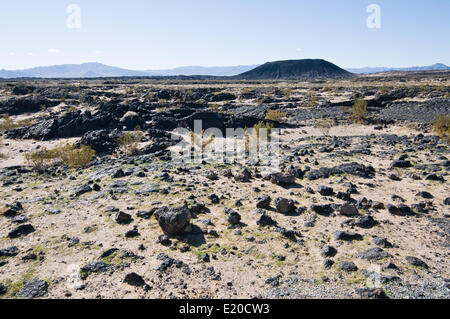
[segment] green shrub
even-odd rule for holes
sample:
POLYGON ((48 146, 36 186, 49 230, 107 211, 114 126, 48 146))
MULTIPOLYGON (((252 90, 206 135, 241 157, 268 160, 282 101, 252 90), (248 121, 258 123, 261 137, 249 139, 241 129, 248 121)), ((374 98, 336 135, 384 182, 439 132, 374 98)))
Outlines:
POLYGON ((283 112, 278 110, 268 110, 266 114, 266 115, 265 119, 268 120, 276 121, 278 122, 282 120, 287 117, 286 113, 283 112))
POLYGON ((309 98, 309 100, 306 105, 306 107, 312 108, 316 106, 317 106, 318 102, 317 97, 314 93, 309 93, 308 100, 309 98))
POLYGON ((82 145, 78 148, 76 144, 61 144, 61 145, 49 150, 45 148, 37 151, 25 154, 25 160, 35 171, 42 172, 48 167, 55 165, 66 165, 72 168, 84 168, 92 161, 95 155, 95 151, 91 147, 82 145))
POLYGON ((331 119, 319 119, 316 124, 316 128, 317 128, 321 131, 324 136, 328 137, 329 135, 330 129, 333 127, 334 123, 331 119))
MULTIPOLYGON (((0 150, 0 159, 5 159, 7 157, 6 154, 5 154, 0 150)), ((1 136, 0 138, 0 149, 2 148, 4 144, 3 138, 1 136)))
POLYGON ((351 110, 351 118, 354 123, 363 123, 366 118, 367 114, 367 103, 368 102, 363 99, 356 99, 354 103, 351 110))
POLYGON ((66 155, 64 161, 69 167, 74 168, 81 168, 85 167, 92 161, 95 156, 95 152, 91 147, 83 145, 81 145, 80 148, 71 148, 67 154, 66 155))
POLYGON ((15 122, 7 115, 4 115, 0 124, 0 132, 4 132, 12 129, 17 127, 15 122))
POLYGON ((273 125, 269 123, 265 123, 261 121, 253 127, 256 133, 256 135, 259 139, 260 129, 267 129, 267 136, 270 136, 272 130, 274 126, 273 125))
POLYGON ((205 137, 205 130, 202 130, 201 136, 197 137, 196 138, 196 134, 192 131, 190 133, 191 146, 197 146, 201 147, 202 151, 204 151, 206 147, 212 143, 215 139, 215 137, 212 133, 208 138, 208 139, 204 141, 205 137), (201 141, 201 145, 200 143, 201 141))
POLYGON ((293 90, 292 88, 284 88, 282 91, 284 95, 288 98, 291 97, 293 90))
POLYGON ((0 124, 0 132, 4 132, 15 128, 32 126, 34 124, 32 120, 30 119, 26 119, 20 120, 16 122, 9 116, 8 115, 4 115, 0 124))
POLYGON ((136 128, 136 130, 132 132, 126 132, 120 137, 119 137, 117 141, 119 145, 121 150, 125 153, 129 155, 139 155, 140 153, 139 144, 142 140, 144 136, 143 132, 138 128, 136 128))
POLYGON ((218 111, 220 106, 217 104, 211 104, 210 106, 209 104, 209 109, 214 112, 217 112, 218 111))
POLYGON ((448 114, 440 114, 442 115, 438 115, 432 123, 433 129, 439 136, 444 138, 448 144, 450 141, 450 115, 448 114))

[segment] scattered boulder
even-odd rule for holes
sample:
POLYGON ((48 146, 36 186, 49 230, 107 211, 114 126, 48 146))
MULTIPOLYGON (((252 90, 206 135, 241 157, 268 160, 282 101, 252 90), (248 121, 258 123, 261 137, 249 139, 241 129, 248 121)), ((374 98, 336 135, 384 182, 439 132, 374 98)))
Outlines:
MULTIPOLYGON (((143 211, 139 211, 135 214, 139 217, 145 219, 150 219, 153 215, 156 210, 156 208, 152 208, 154 209, 143 211)), ((191 210, 192 212, 192 209, 191 210)))
POLYGON ((77 197, 89 192, 93 191, 92 190, 91 186, 87 184, 80 186, 74 189, 74 196, 76 196, 77 197))
POLYGON ((9 204, 5 205, 4 209, 1 210, 2 213, 1 214, 6 217, 12 218, 19 214, 19 213, 23 213, 23 207, 20 202, 16 202, 11 205, 9 204))
POLYGON ((239 182, 249 182, 252 176, 252 175, 249 169, 247 168, 243 168, 242 170, 234 175, 234 179, 239 182))
POLYGON ((387 205, 386 206, 387 211, 388 210, 390 214, 397 216, 403 216, 412 215, 413 212, 412 212, 411 208, 406 205, 402 204, 398 205, 400 206, 391 205, 393 204, 389 204, 387 205))
POLYGON ((386 248, 391 246, 391 245, 386 238, 382 237, 374 237, 372 241, 374 244, 380 247, 386 248))
POLYGON ((100 262, 95 262, 88 264, 84 266, 80 269, 80 275, 81 279, 85 280, 91 273, 105 272, 110 269, 110 265, 107 264, 99 261, 100 262))
POLYGON ((8 289, 9 288, 4 285, 0 283, 0 296, 6 294, 8 290, 8 289))
POLYGON ((338 231, 334 233, 334 240, 337 241, 349 241, 358 240, 362 240, 363 237, 359 234, 352 232, 338 231))
POLYGON ((426 191, 422 191, 416 194, 417 197, 421 197, 427 199, 433 199, 434 197, 433 195, 426 191))
POLYGON ((12 257, 16 256, 19 252, 18 248, 16 246, 12 246, 7 248, 1 249, 0 250, 0 257, 12 257))
POLYGON ((330 259, 325 259, 323 262, 324 268, 328 270, 328 269, 332 269, 330 268, 334 265, 334 261, 330 259))
POLYGON ((134 238, 140 236, 140 234, 136 225, 135 227, 134 225, 133 229, 130 230, 125 233, 125 237, 128 238, 134 238))
POLYGON ((206 178, 210 180, 215 181, 219 179, 218 174, 216 172, 212 171, 208 171, 206 174, 206 178))
POLYGON ((191 214, 188 208, 183 206, 171 209, 164 207, 156 210, 154 214, 158 221, 160 226, 165 234, 171 237, 177 236, 183 232, 190 224, 191 214))
POLYGON ((397 160, 392 163, 391 164, 389 168, 391 169, 396 168, 409 168, 413 166, 410 161, 406 160, 397 160))
POLYGON ((357 266, 352 262, 344 261, 338 263, 338 268, 346 272, 354 272, 358 270, 357 266))
POLYGON ((132 286, 139 287, 145 286, 146 285, 145 281, 142 276, 139 275, 133 272, 134 273, 129 273, 125 276, 124 281, 126 283, 132 286))
POLYGON ((323 257, 333 257, 337 254, 337 250, 333 247, 331 246, 327 246, 322 249, 321 248, 320 255, 323 257))
POLYGON ((288 186, 294 184, 295 182, 296 177, 294 175, 288 174, 276 173, 272 173, 264 178, 264 179, 269 181, 273 184, 281 186, 288 186))
POLYGON ((12 239, 27 235, 35 231, 35 228, 30 224, 25 224, 19 226, 10 232, 9 231, 8 237, 12 239))
POLYGON ((311 206, 311 210, 318 214, 318 215, 327 216, 327 217, 331 215, 334 211, 334 210, 330 204, 325 204, 327 205, 313 205, 311 206))
POLYGON ((241 215, 235 211, 231 209, 225 209, 225 213, 227 214, 227 218, 228 222, 232 225, 236 225, 240 223, 241 219, 241 215))
POLYGON ((382 288, 360 288, 356 289, 357 294, 363 299, 389 299, 389 298, 386 294, 382 288))
POLYGON ((118 146, 117 140, 117 136, 114 134, 112 134, 106 130, 99 130, 95 131, 91 131, 83 135, 80 141, 80 144, 85 145, 90 147, 94 150, 99 154, 112 154, 118 146))
POLYGON ((48 283, 45 281, 41 280, 37 278, 33 278, 25 283, 21 290, 17 293, 17 297, 25 299, 32 299, 36 298, 45 297, 48 295, 48 283))
POLYGON ((270 196, 266 195, 265 196, 258 198, 257 201, 256 206, 257 208, 266 209, 270 208, 271 200, 270 196))
POLYGON ((420 259, 416 257, 410 256, 408 256, 405 258, 408 263, 413 266, 419 267, 427 269, 429 268, 427 264, 423 261, 420 259))
POLYGON ((128 214, 120 211, 116 213, 115 217, 115 221, 119 224, 127 224, 131 223, 132 219, 131 215, 128 214))
POLYGON ((288 214, 294 211, 295 209, 295 204, 292 200, 284 198, 276 198, 274 202, 275 204, 276 211, 283 214, 288 214))
POLYGON ((426 176, 425 175, 425 180, 432 181, 439 181, 444 182, 445 180, 443 176, 440 176, 436 174, 430 174, 426 176))
POLYGON ((373 218, 372 216, 361 216, 355 221, 355 225, 362 228, 368 229, 373 227, 378 224, 377 223, 373 218))
POLYGON ((272 226, 278 224, 268 215, 263 213, 257 222, 257 225, 262 226, 272 226))
POLYGON ((339 214, 344 216, 351 217, 359 215, 359 213, 357 207, 353 204, 346 203, 342 205, 339 210, 339 214))
POLYGON ((318 191, 319 194, 323 196, 331 196, 335 193, 334 192, 333 188, 326 186, 319 186, 318 191))
POLYGON ((371 248, 365 251, 358 254, 356 256, 362 259, 371 261, 374 260, 379 260, 393 256, 386 252, 382 249, 378 247, 374 247, 376 248, 371 248))

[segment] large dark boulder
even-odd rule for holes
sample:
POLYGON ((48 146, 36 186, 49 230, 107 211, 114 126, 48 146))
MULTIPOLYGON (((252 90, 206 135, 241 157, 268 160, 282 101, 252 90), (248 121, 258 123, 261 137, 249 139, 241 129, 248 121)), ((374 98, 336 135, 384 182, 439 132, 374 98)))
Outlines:
POLYGON ((157 116, 153 117, 151 122, 149 126, 150 127, 154 129, 162 130, 167 131, 171 131, 178 127, 177 121, 175 118, 171 117, 160 116, 157 116))
POLYGON ((39 278, 34 278, 26 282, 22 289, 17 293, 17 297, 27 299, 31 299, 35 298, 46 297, 48 293, 48 284, 46 281, 38 279, 39 278))
POLYGON ((275 204, 276 211, 283 214, 287 214, 292 213, 295 209, 295 204, 292 200, 284 198, 276 198, 274 202, 275 204))
POLYGON ((35 231, 34 227, 30 224, 24 224, 26 225, 21 225, 16 228, 10 232, 9 231, 8 237, 12 239, 22 237, 20 236, 25 236, 35 231))
POLYGON ((189 130, 194 130, 195 121, 201 121, 202 125, 202 130, 206 130, 210 128, 218 128, 221 132, 225 132, 226 128, 224 122, 224 118, 221 114, 214 112, 198 112, 180 120, 180 127, 185 127, 191 129, 189 130))
POLYGON ((185 231, 190 224, 191 214, 188 208, 183 206, 171 209, 163 207, 155 211, 154 215, 157 219, 161 228, 166 235, 170 237, 173 237, 178 235, 185 231))
POLYGON ((356 256, 362 259, 371 261, 372 260, 380 260, 386 258, 392 257, 392 255, 386 252, 382 249, 378 247, 374 247, 376 248, 371 248, 365 251, 358 254, 356 256))
POLYGON ((58 124, 56 119, 49 119, 44 121, 30 127, 27 130, 23 137, 24 139, 47 140, 52 139, 57 137, 58 131, 58 124))
POLYGON ((296 176, 289 174, 277 173, 273 173, 264 177, 265 180, 267 180, 276 185, 282 186, 282 187, 291 185, 295 183, 296 176))
POLYGON ((81 136, 89 131, 93 131, 103 129, 112 129, 118 127, 118 120, 109 114, 99 114, 94 116, 88 111, 82 113, 78 111, 76 112, 66 113, 58 119, 58 138, 64 138, 81 136))
POLYGON ((102 153, 109 154, 113 153, 118 146, 117 141, 115 134, 111 134, 108 130, 98 130, 96 131, 92 131, 84 134, 79 143, 83 145, 89 146, 98 153, 102 153))

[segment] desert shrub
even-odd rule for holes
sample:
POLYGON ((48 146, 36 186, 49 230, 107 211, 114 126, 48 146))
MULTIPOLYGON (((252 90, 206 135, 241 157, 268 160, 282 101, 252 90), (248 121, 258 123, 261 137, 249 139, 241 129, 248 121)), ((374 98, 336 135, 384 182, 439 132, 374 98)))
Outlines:
POLYGON ((80 148, 71 148, 69 151, 66 155, 64 159, 65 164, 72 168, 81 168, 85 167, 92 161, 94 157, 96 152, 90 147, 89 146, 81 145, 80 148))
POLYGON ((9 116, 8 115, 4 115, 1 122, 0 123, 0 132, 4 132, 15 128, 24 127, 28 127, 34 124, 32 120, 30 119, 23 119, 16 122, 9 116))
POLYGON ((67 109, 67 113, 72 113, 77 111, 77 108, 73 105, 71 106, 67 109))
POLYGON ((450 115, 448 114, 440 114, 442 115, 438 115, 432 123, 433 129, 439 136, 444 138, 448 144, 450 141, 450 115))
POLYGON ((144 136, 143 132, 138 128, 136 128, 136 130, 132 132, 125 132, 123 135, 119 137, 117 141, 120 148, 123 152, 129 155, 139 155, 140 151, 139 146, 139 144, 142 140, 144 136))
POLYGON ((291 97, 293 90, 292 88, 284 88, 282 91, 284 95, 288 98, 291 97))
POLYGON ((317 106, 318 102, 317 104, 317 97, 314 93, 310 93, 308 97, 309 101, 307 102, 306 107, 312 108, 316 106, 317 106))
POLYGON ((17 127, 15 122, 7 115, 4 115, 0 124, 0 132, 4 132, 12 129, 16 127, 17 127))
POLYGON ((329 135, 330 130, 333 126, 334 125, 334 121, 330 119, 321 119, 316 122, 316 128, 318 128, 324 136, 328 137, 329 135))
POLYGON ((215 140, 215 136, 214 135, 210 135, 208 139, 202 143, 202 151, 204 151, 206 147, 210 145, 215 140))
POLYGON ((250 144, 251 142, 256 143, 256 147, 258 148, 259 146, 260 129, 266 129, 267 131, 267 138, 270 138, 272 130, 275 127, 271 124, 260 121, 261 122, 259 122, 253 126, 253 131, 250 133, 248 133, 248 127, 244 128, 245 136, 244 135, 245 141, 244 139, 245 145, 245 152, 249 152, 250 148, 250 144))
POLYGON ((383 86, 379 88, 379 92, 381 95, 385 95, 385 94, 389 93, 390 89, 390 88, 386 86, 383 86))
POLYGON ((92 161, 95 155, 95 151, 91 147, 83 145, 79 147, 75 144, 66 143, 49 150, 44 148, 37 151, 25 154, 25 160, 35 171, 42 172, 48 167, 56 165, 66 165, 72 168, 84 168, 92 161))
POLYGON ((269 123, 265 123, 261 121, 253 127, 256 133, 256 135, 259 139, 260 129, 267 129, 267 136, 270 136, 272 130, 274 126, 273 125, 269 123))
POLYGON ((0 159, 4 159, 6 158, 6 154, 2 152, 2 147, 4 146, 4 142, 2 137, 0 137, 0 159))
POLYGON ((219 109, 219 105, 217 104, 211 104, 209 107, 210 110, 214 112, 217 112, 219 109))
POLYGON ((351 118, 354 123, 363 123, 367 115, 367 103, 368 102, 363 99, 356 99, 351 109, 351 118))
POLYGON ((201 135, 199 136, 192 131, 191 130, 190 135, 191 145, 195 147, 196 146, 201 147, 202 151, 204 151, 206 147, 210 145, 215 139, 215 136, 212 134, 209 136, 207 140, 205 140, 205 130, 202 130, 201 135))
POLYGON ((285 118, 286 118, 287 114, 283 112, 278 110, 268 110, 266 114, 266 115, 265 119, 268 120, 276 121, 280 121, 285 118))

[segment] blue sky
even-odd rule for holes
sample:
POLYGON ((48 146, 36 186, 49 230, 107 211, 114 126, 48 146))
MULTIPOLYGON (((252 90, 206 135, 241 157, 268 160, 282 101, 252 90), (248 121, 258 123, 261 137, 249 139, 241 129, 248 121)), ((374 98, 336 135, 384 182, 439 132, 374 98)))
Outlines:
POLYGON ((310 58, 324 58, 342 67, 387 66, 392 67, 427 65, 439 62, 450 65, 450 0, 372 0, 368 1, 354 0, 183 0, 69 0, 17 0, 0 2, 0 69, 18 69, 36 66, 71 63, 96 62, 132 69, 159 69, 190 65, 217 66, 257 64, 276 60, 310 58), (65 23, 69 15, 66 11, 69 4, 79 4, 81 11, 81 29, 69 29, 65 23), (365 23, 369 15, 365 9, 373 3, 381 7, 381 29, 369 29, 365 23))

